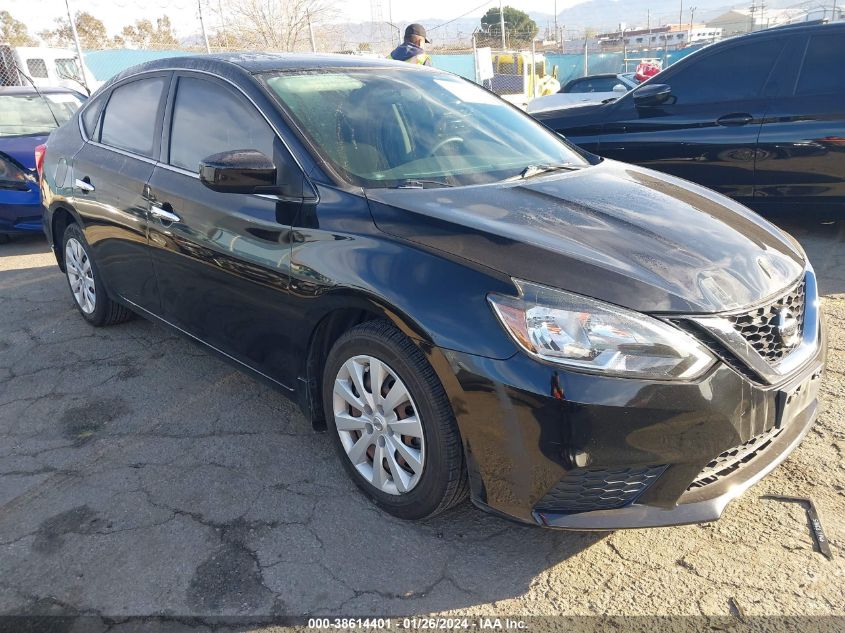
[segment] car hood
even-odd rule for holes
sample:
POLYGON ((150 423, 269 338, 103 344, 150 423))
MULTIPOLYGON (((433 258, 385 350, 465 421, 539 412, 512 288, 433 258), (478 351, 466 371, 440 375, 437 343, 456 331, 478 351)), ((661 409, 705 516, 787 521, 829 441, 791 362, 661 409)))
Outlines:
POLYGON ((384 189, 366 190, 374 220, 380 231, 480 264, 510 276, 560 288, 644 312, 711 313, 745 307, 775 295, 800 276, 805 266, 803 252, 790 237, 738 203, 698 185, 642 168, 606 160, 600 164, 575 171, 533 178, 523 182, 422 190, 384 189))
POLYGON ((547 109, 545 108, 541 111, 530 113, 532 117, 545 124, 555 128, 554 124, 558 118, 565 120, 567 126, 573 125, 577 125, 583 122, 593 124, 597 122, 596 117, 602 112, 606 111, 607 107, 617 102, 619 100, 605 103, 581 104, 569 107, 564 107, 557 109, 547 109))
POLYGON ((48 134, 38 135, 4 136, 0 136, 0 151, 14 159, 30 170, 35 169, 35 164, 34 153, 35 147, 46 142, 48 134))
POLYGON ((620 93, 610 92, 596 92, 594 93, 559 93, 535 98, 529 102, 526 111, 531 115, 562 109, 572 109, 592 105, 600 105, 607 101, 618 99, 621 95, 620 93))

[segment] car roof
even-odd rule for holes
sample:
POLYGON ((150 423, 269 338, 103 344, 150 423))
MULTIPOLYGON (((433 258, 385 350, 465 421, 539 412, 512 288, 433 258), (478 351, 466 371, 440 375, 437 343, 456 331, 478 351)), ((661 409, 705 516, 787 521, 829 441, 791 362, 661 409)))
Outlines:
POLYGON ((267 72, 291 72, 334 69, 367 69, 386 68, 399 69, 405 72, 431 72, 447 74, 443 71, 426 66, 397 61, 384 58, 367 58, 362 56, 335 54, 253 53, 220 53, 214 54, 168 57, 146 62, 126 69, 111 78, 98 92, 109 89, 112 85, 142 73, 170 70, 183 70, 210 73, 229 80, 267 72))
POLYGON ((409 64, 392 60, 351 55, 333 54, 255 53, 222 53, 216 54, 183 56, 158 59, 128 69, 121 74, 147 70, 180 68, 189 69, 199 68, 208 70, 217 65, 221 70, 225 67, 237 66, 251 74, 276 71, 302 71, 335 68, 390 68, 403 67, 409 70, 418 69, 418 65, 409 64))
POLYGON ((778 36, 786 33, 826 31, 839 31, 845 29, 845 21, 840 21, 823 24, 813 23, 803 23, 787 24, 733 37, 716 43, 745 41, 750 39, 763 38, 770 36, 778 36))

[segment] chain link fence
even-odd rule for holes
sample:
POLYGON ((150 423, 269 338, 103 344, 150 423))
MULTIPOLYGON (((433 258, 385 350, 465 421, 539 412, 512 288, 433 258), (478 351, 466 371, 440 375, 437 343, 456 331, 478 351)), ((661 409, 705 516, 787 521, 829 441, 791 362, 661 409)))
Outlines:
MULTIPOLYGON (((15 16, 0 10, 0 21, 5 42, 0 41, 0 85, 59 85, 89 92, 114 75, 136 64, 165 57, 225 52, 304 53, 338 53, 368 57, 385 57, 400 43, 406 24, 382 19, 352 23, 341 21, 336 2, 329 0, 113 0, 73 0, 74 22, 72 26, 65 12, 54 16, 52 26, 32 33, 18 27, 15 16), (127 19, 125 26, 114 28, 114 14, 125 7, 127 15, 137 15, 142 6, 147 18, 127 19), (103 20, 111 17, 108 30, 103 20)), ((505 38, 497 28, 468 30, 465 21, 431 26, 429 51, 435 66, 477 82, 515 102, 523 104, 535 96, 555 92, 565 81, 591 73, 622 73, 633 61, 622 52, 602 52, 590 33, 569 29, 556 37, 532 32, 505 29, 505 38), (488 50, 493 76, 482 71, 475 50, 488 50)), ((666 66, 695 49, 653 51, 642 56, 660 58, 666 66)))

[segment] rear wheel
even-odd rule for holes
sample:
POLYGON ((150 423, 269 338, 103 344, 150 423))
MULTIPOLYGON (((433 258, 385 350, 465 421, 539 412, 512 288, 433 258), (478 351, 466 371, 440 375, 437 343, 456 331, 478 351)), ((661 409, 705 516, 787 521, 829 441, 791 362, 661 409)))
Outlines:
POLYGON ((468 491, 463 452, 456 422, 444 390, 433 370, 420 351, 408 338, 387 322, 373 321, 357 326, 342 336, 333 347, 327 359, 323 380, 323 401, 329 430, 345 468, 358 486, 382 508, 399 518, 416 519, 438 514, 464 499, 468 491))
POLYGON ((71 224, 65 230, 62 241, 67 281, 76 305, 83 317, 92 325, 101 326, 116 324, 128 320, 132 315, 131 311, 111 300, 104 290, 99 273, 90 253, 90 247, 85 240, 83 233, 76 224, 71 224))

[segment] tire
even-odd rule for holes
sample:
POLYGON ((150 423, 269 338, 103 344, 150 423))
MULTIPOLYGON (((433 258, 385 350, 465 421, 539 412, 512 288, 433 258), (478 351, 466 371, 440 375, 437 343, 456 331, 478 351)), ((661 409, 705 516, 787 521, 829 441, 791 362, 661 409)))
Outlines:
POLYGON ((323 374, 322 395, 328 430, 346 470, 362 491, 387 512, 402 519, 419 519, 436 515, 459 503, 467 496, 468 486, 463 449, 456 421, 446 394, 433 369, 413 342, 386 321, 370 321, 354 327, 339 338, 329 353, 323 374), (382 376, 378 397, 373 393, 370 375, 382 376), (377 455, 381 457, 381 470, 375 467, 377 455), (361 385, 365 393, 362 398, 356 385, 361 385), (387 405, 382 415, 377 407, 387 405), (352 373, 361 370, 356 379, 352 373))
POLYGON ((132 317, 132 312, 125 307, 116 303, 108 297, 96 264, 90 254, 91 250, 79 226, 75 224, 69 224, 62 235, 62 243, 67 279, 71 295, 78 310, 85 320, 96 327, 113 325, 127 321, 132 317))

